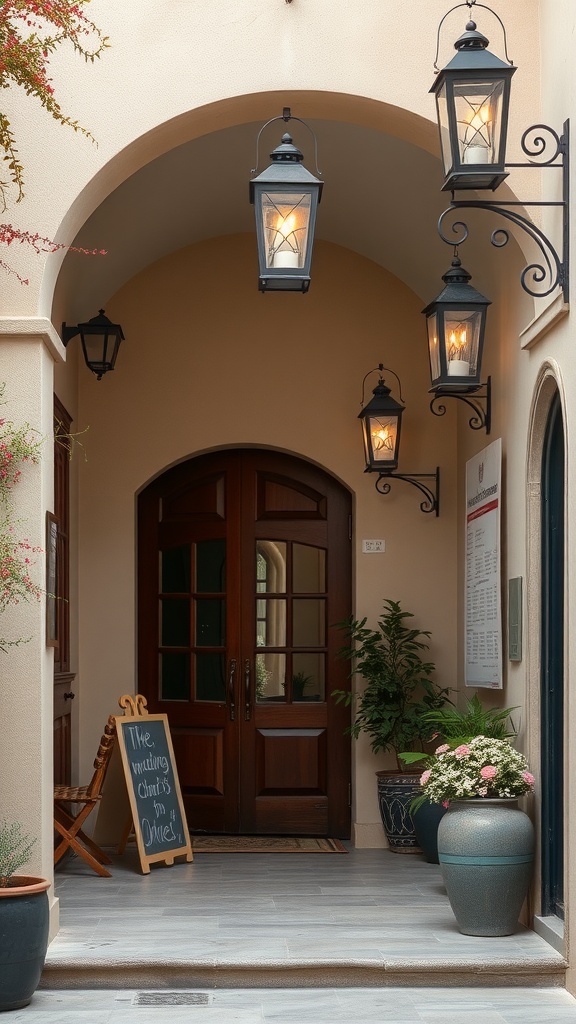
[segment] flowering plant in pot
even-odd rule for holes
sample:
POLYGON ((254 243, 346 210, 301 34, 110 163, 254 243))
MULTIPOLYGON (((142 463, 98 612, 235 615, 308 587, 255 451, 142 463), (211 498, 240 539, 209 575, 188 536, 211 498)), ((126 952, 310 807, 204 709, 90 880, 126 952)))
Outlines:
MULTIPOLYGON (((486 707, 476 693, 461 709, 452 704, 424 712, 422 719, 434 729, 434 739, 442 738, 442 744, 436 749, 436 754, 468 743, 477 735, 499 739, 513 739, 517 734, 510 716, 515 708, 486 707)), ((438 825, 445 811, 442 804, 431 802, 421 790, 411 803, 411 810, 419 843, 430 863, 438 863, 437 837, 438 825)), ((403 763, 412 766, 424 762, 423 767, 430 768, 435 762, 435 755, 409 751, 398 754, 403 763)))
POLYGON ((420 779, 423 795, 433 802, 443 804, 448 810, 438 825, 438 856, 447 893, 460 930, 466 934, 490 936, 511 934, 515 929, 531 879, 534 843, 533 825, 527 814, 518 807, 518 798, 532 792, 535 782, 524 755, 513 748, 507 740, 478 736, 451 749, 449 744, 441 745, 429 762, 420 779))
POLYGON ((354 708, 354 717, 348 731, 357 739, 362 732, 368 735, 373 752, 394 752, 397 767, 391 771, 377 772, 380 808, 384 827, 390 847, 395 852, 419 852, 408 805, 418 790, 418 772, 402 770, 398 758, 399 752, 408 748, 423 751, 434 730, 424 720, 424 713, 442 707, 449 699, 449 689, 441 687, 431 678, 436 666, 425 658, 430 632, 413 628, 407 620, 414 618, 411 612, 403 611, 399 602, 386 598, 376 629, 368 627, 366 618, 359 621, 352 618, 338 625, 348 642, 338 652, 338 657, 350 660, 352 664, 351 678, 358 676, 365 686, 357 692, 338 690, 331 692, 336 700, 354 708), (398 814, 394 815, 392 808, 398 808, 398 814))
POLYGON ((513 748, 508 741, 484 736, 476 736, 469 741, 461 744, 452 749, 447 742, 436 749, 420 779, 423 796, 435 803, 440 803, 447 807, 451 800, 475 798, 517 798, 533 790, 535 780, 528 768, 528 764, 523 754, 513 748))
POLYGON ((49 915, 47 891, 51 882, 45 878, 16 874, 29 861, 35 841, 26 834, 19 822, 4 822, 0 823, 0 1011, 16 1009, 28 1005, 38 985, 43 967, 48 943, 49 915))

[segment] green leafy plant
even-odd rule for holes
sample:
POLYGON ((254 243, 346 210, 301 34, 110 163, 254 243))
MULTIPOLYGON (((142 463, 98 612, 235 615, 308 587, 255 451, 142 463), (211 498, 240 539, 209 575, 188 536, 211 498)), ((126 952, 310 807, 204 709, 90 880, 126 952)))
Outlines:
POLYGON ((378 621, 377 630, 366 626, 367 618, 358 621, 353 618, 337 625, 343 631, 348 643, 338 651, 338 657, 350 660, 352 664, 351 677, 358 676, 366 683, 364 689, 358 693, 342 690, 333 690, 332 695, 339 702, 354 706, 355 714, 354 720, 348 731, 356 738, 363 732, 368 734, 373 752, 394 751, 398 762, 398 752, 406 748, 423 748, 434 730, 423 719, 425 712, 441 709, 449 699, 449 688, 442 688, 431 679, 435 667, 433 663, 424 659, 423 654, 428 648, 429 632, 411 628, 406 622, 413 617, 412 613, 403 611, 399 602, 387 598, 383 603, 384 609, 378 621))
POLYGON ((0 887, 5 888, 11 885, 11 877, 24 865, 29 861, 36 840, 31 838, 24 832, 20 823, 16 822, 9 823, 4 820, 0 825, 0 887))
MULTIPOLYGON (((423 721, 432 729, 434 738, 440 738, 452 749, 461 744, 467 743, 476 736, 482 736, 498 739, 513 739, 517 734, 510 715, 518 708, 485 708, 477 693, 467 701, 462 711, 452 704, 423 712, 423 721)), ((427 754, 411 751, 399 753, 400 758, 407 766, 420 762, 426 758, 427 754)))

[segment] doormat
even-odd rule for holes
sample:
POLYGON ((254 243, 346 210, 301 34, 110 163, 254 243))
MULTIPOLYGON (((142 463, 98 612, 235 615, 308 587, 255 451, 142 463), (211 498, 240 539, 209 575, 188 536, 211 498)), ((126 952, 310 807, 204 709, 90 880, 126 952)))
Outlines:
POLYGON ((194 853, 334 853, 344 854, 348 852, 341 842, 336 839, 289 837, 233 836, 220 835, 196 836, 192 835, 191 840, 194 853))

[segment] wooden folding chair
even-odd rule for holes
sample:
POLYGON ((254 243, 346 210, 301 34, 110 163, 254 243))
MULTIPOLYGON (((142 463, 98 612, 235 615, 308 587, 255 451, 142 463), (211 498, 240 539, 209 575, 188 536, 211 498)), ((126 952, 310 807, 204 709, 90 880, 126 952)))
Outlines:
POLYGON ((101 850, 93 840, 82 831, 82 826, 92 811, 101 799, 103 784, 110 761, 116 735, 114 718, 110 715, 106 724, 94 763, 94 774, 89 785, 82 787, 70 787, 56 784, 54 791, 54 828, 63 837, 56 847, 54 853, 54 865, 59 862, 68 848, 73 850, 88 863, 93 870, 103 877, 111 877, 110 872, 101 865, 112 863, 111 859, 101 850), (81 805, 80 810, 75 813, 73 805, 81 805))

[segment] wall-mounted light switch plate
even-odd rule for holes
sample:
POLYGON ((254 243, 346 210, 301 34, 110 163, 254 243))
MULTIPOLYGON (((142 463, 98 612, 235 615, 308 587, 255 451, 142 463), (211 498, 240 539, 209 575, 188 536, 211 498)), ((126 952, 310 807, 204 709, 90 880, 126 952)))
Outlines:
POLYGON ((380 539, 362 539, 362 553, 383 553, 385 550, 385 541, 380 539))

